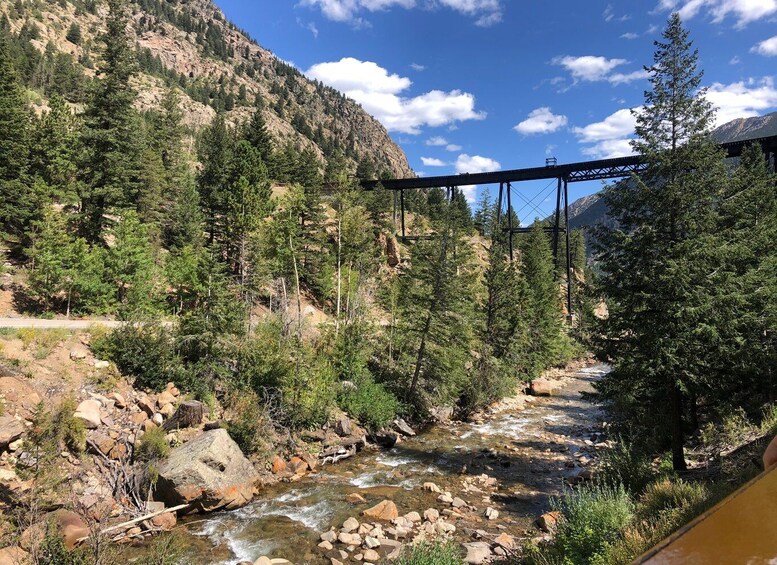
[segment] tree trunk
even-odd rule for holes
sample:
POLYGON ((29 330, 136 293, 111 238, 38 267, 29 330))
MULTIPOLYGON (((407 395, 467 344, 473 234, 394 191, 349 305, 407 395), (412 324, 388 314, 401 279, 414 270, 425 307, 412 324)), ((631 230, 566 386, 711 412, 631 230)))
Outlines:
POLYGON ((682 394, 676 383, 672 383, 670 392, 671 412, 671 436, 673 467, 675 471, 686 471, 687 467, 684 456, 683 424, 682 421, 682 394))
POLYGON ((177 429, 181 429, 198 426, 202 421, 204 417, 204 406, 201 401, 191 400, 182 403, 178 408, 172 417, 163 424, 163 430, 168 431, 177 429))

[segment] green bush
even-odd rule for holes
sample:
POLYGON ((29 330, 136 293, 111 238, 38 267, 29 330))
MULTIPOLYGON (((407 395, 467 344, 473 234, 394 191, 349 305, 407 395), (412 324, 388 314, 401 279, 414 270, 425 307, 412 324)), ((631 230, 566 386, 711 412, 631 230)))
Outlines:
POLYGON ((346 412, 359 420, 359 422, 371 430, 376 430, 382 428, 395 418, 399 408, 399 403, 395 396, 388 391, 384 386, 375 382, 367 372, 355 383, 342 383, 343 389, 338 397, 338 405, 346 412))
POLYGON ((634 494, 640 494, 648 484, 656 479, 656 473, 652 467, 650 459, 634 445, 626 442, 625 440, 619 439, 613 448, 606 451, 602 460, 602 474, 604 481, 610 484, 622 484, 628 492, 634 494))
POLYGON ((37 551, 38 557, 36 563, 39 565, 86 565, 90 562, 88 558, 87 551, 83 548, 76 548, 70 552, 66 547, 63 539, 59 534, 54 526, 48 526, 44 537, 40 544, 37 551))
POLYGON ((62 402, 53 418, 53 430, 57 435, 57 439, 61 442, 72 452, 76 454, 80 454, 84 452, 86 448, 86 429, 84 421, 79 418, 75 418, 73 415, 77 407, 74 398, 68 395, 62 402))
POLYGON ((672 512, 693 509, 701 506, 709 499, 710 493, 704 484, 686 482, 680 479, 673 481, 666 479, 648 485, 639 500, 638 512, 641 517, 647 519, 672 512))
POLYGON ((149 324, 141 325, 125 324, 106 335, 93 338, 91 348, 98 358, 112 360, 123 375, 134 378, 134 385, 138 388, 148 388, 158 391, 163 390, 168 382, 172 381, 180 383, 184 369, 180 358, 176 355, 172 336, 169 330, 158 324, 149 324))
POLYGON ((423 542, 405 550, 399 560, 397 565, 460 565, 462 562, 462 557, 457 545, 451 542, 445 543, 435 543, 423 542))
POLYGON ((141 461, 156 461, 166 458, 170 451, 170 447, 168 443, 164 429, 160 427, 156 427, 145 432, 141 438, 135 454, 137 459, 141 461))
POLYGON ((227 430, 229 434, 245 454, 251 454, 260 451, 265 443, 265 439, 269 441, 268 433, 272 426, 263 409, 265 405, 263 400, 253 391, 237 390, 228 397, 228 409, 227 430))
POLYGON ((561 512, 563 517, 560 521, 554 544, 559 554, 563 556, 563 562, 571 565, 584 564, 610 565, 606 560, 607 550, 621 538, 624 531, 634 518, 634 506, 624 487, 595 485, 585 487, 565 493, 561 498, 552 501, 553 508, 561 512))

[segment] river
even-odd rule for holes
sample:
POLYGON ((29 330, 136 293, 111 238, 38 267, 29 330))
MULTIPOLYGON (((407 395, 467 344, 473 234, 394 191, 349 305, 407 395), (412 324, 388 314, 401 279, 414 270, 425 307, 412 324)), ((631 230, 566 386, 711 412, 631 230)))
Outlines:
POLYGON ((320 532, 339 525, 350 516, 359 517, 363 510, 385 499, 394 500, 401 514, 413 511, 421 513, 428 508, 441 508, 436 495, 421 488, 424 483, 433 482, 442 489, 462 498, 475 510, 458 520, 455 540, 472 541, 473 531, 497 535, 503 532, 520 539, 531 535, 531 522, 547 509, 549 497, 561 492, 565 480, 580 474, 596 457, 602 418, 599 409, 582 398, 581 393, 592 389, 592 383, 608 370, 605 365, 595 365, 569 373, 558 394, 549 398, 509 399, 481 423, 458 423, 437 426, 388 450, 368 450, 335 465, 328 465, 294 483, 280 483, 263 490, 254 502, 239 510, 215 514, 193 520, 186 525, 188 546, 187 562, 200 564, 252 562, 261 556, 280 557, 295 563, 330 563, 318 546, 320 532), (482 517, 486 506, 498 510, 500 518, 490 521, 482 517), (366 499, 366 503, 352 504, 345 500, 350 493, 358 493, 366 499), (485 475, 496 479, 498 487, 488 489, 485 475))

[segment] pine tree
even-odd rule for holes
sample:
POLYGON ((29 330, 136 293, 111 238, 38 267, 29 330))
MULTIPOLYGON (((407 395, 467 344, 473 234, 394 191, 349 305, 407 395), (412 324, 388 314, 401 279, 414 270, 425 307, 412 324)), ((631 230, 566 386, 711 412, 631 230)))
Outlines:
POLYGON ((434 239, 417 243, 413 249, 411 268, 402 278, 399 296, 401 326, 408 342, 400 350, 405 349, 410 353, 405 360, 400 362, 410 377, 403 392, 405 399, 422 409, 430 403, 449 402, 458 397, 468 378, 466 367, 473 344, 473 302, 470 297, 474 290, 474 280, 470 265, 471 249, 464 240, 459 216, 460 210, 455 204, 442 204, 440 221, 432 224, 437 235, 434 239))
POLYGON ((633 144, 647 164, 647 171, 634 181, 632 188, 608 187, 604 193, 610 216, 619 222, 617 228, 602 227, 597 231, 603 294, 608 300, 609 316, 604 322, 600 352, 613 361, 615 369, 599 384, 602 395, 616 406, 625 422, 644 440, 654 438, 658 446, 671 445, 674 469, 685 469, 684 448, 685 414, 696 414, 696 388, 703 375, 705 360, 699 329, 706 325, 710 302, 706 278, 714 261, 715 249, 709 245, 715 222, 715 206, 726 179, 723 156, 708 134, 714 114, 700 87, 701 73, 697 71, 697 55, 677 14, 671 15, 661 41, 657 41, 653 65, 649 68, 651 89, 645 93, 645 108, 637 112, 637 139, 633 144))
POLYGON ((273 144, 272 137, 267 129, 266 123, 263 113, 263 105, 261 97, 257 95, 258 104, 251 119, 245 127, 244 137, 259 153, 260 157, 265 164, 269 164, 270 162, 273 150, 273 144))
POLYGON ((115 291, 116 300, 124 316, 133 316, 154 309, 156 298, 156 268, 153 251, 149 240, 146 227, 142 224, 134 211, 127 211, 118 223, 113 231, 115 242, 106 252, 105 259, 106 276, 111 282, 115 291))
POLYGON ((494 205, 491 199, 490 191, 486 190, 482 190, 477 209, 474 215, 474 226, 475 228, 481 236, 491 236, 492 224, 495 220, 494 215, 494 205))
POLYGON ((85 126, 84 137, 85 151, 83 176, 84 184, 81 197, 83 219, 82 230, 89 241, 96 242, 101 238, 106 212, 115 207, 134 207, 140 200, 141 140, 139 120, 133 106, 136 94, 130 83, 136 69, 133 49, 126 34, 127 19, 123 0, 108 0, 109 12, 107 23, 107 30, 103 38, 105 44, 104 63, 100 70, 102 77, 95 88, 85 112, 85 126))
POLYGON ((232 135, 226 125, 223 115, 219 114, 203 132, 200 139, 198 153, 203 166, 198 179, 200 201, 204 211, 211 244, 222 237, 223 230, 221 223, 226 199, 226 192, 228 184, 229 165, 231 161, 232 143, 232 135))
POLYGON ((53 95, 49 102, 50 110, 43 115, 35 128, 31 159, 31 173, 41 178, 52 192, 45 199, 70 204, 77 202, 77 192, 78 154, 80 150, 80 123, 61 96, 53 95))
POLYGON ((563 360, 566 341, 563 331, 563 316, 561 306, 559 285, 555 277, 552 252, 549 239, 540 222, 535 222, 530 232, 523 242, 520 255, 520 269, 526 285, 526 323, 528 327, 528 341, 525 354, 527 371, 530 376, 538 376, 542 370, 563 360))
POLYGON ((777 254, 773 249, 773 243, 777 237, 777 194, 774 175, 769 173, 765 156, 757 145, 745 148, 737 168, 732 175, 720 204, 718 224, 710 244, 720 250, 719 261, 710 277, 709 287, 713 292, 713 302, 709 310, 708 326, 715 328, 715 341, 709 345, 710 357, 701 392, 707 404, 714 404, 722 415, 733 407, 743 407, 753 416, 758 417, 761 406, 777 397, 774 368, 777 360, 777 317, 774 312, 777 304, 777 279, 774 275, 777 264, 777 254))
POLYGON ((3 231, 18 237, 24 233, 35 214, 35 204, 27 175, 29 147, 30 115, 27 108, 17 73, 13 65, 6 37, 4 33, 0 39, 0 223, 3 231))

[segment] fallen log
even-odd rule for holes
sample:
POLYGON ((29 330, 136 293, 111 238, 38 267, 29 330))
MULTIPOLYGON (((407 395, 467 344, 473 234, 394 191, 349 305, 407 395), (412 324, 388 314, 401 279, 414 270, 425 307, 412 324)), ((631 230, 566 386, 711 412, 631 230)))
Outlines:
MULTIPOLYGON (((162 510, 156 511, 128 521, 100 530, 99 535, 104 535, 112 532, 121 530, 157 516, 185 509, 189 507, 189 504, 182 504, 170 508, 166 508, 162 510)), ((78 539, 75 543, 80 543, 89 539, 89 535, 78 539)))

